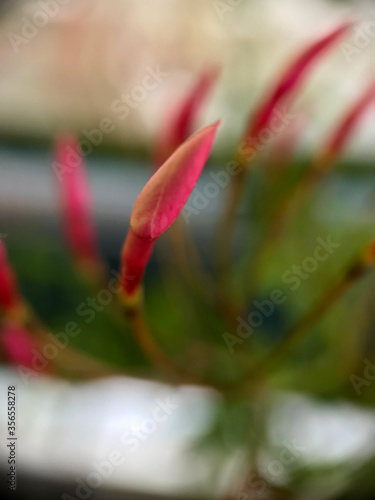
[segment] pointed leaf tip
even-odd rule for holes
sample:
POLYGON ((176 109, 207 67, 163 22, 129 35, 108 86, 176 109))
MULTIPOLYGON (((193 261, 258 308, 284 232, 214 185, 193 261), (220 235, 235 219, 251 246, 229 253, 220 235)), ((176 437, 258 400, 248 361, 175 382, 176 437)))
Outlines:
POLYGON ((137 198, 132 213, 129 230, 123 246, 121 258, 121 279, 124 297, 127 302, 139 299, 139 292, 145 269, 151 256, 156 239, 164 233, 177 218, 194 188, 211 151, 221 121, 217 121, 201 130, 184 142, 157 171, 150 179, 137 198))
POLYGON ((175 131, 174 131, 176 143, 174 146, 177 147, 193 133, 193 128, 205 102, 207 97, 211 90, 217 78, 218 74, 217 68, 207 68, 201 74, 191 92, 183 103, 177 114, 175 121, 175 131))
POLYGON ((186 140, 193 132, 200 114, 215 83, 219 74, 219 68, 211 66, 205 69, 199 76, 193 87, 181 102, 176 107, 169 112, 164 125, 158 138, 155 154, 155 165, 156 169, 160 167, 180 144, 186 140))
POLYGON ((20 365, 27 368, 33 368, 34 355, 32 350, 38 347, 36 342, 30 333, 22 327, 17 325, 5 325, 0 334, 0 341, 6 358, 9 363, 16 366, 20 365))
POLYGON ((202 129, 183 143, 150 179, 139 195, 134 206, 131 218, 131 226, 134 232, 140 237, 153 240, 157 238, 166 231, 177 218, 193 190, 210 154, 218 130, 222 121, 218 121, 202 129))
POLYGON ((277 81, 275 86, 271 90, 271 92, 262 103, 251 118, 246 131, 245 137, 247 141, 253 140, 257 138, 262 129, 268 126, 276 111, 278 106, 284 103, 286 99, 290 98, 294 92, 303 80, 312 63, 353 27, 354 23, 350 21, 346 21, 331 31, 326 35, 315 41, 302 51, 292 63, 290 64, 277 81))
POLYGON ((99 252, 97 246, 96 230, 93 218, 93 214, 91 192, 84 162, 79 150, 79 146, 78 139, 73 135, 69 134, 65 134, 57 137, 55 149, 57 162, 61 169, 61 173, 59 186, 61 194, 62 212, 67 242, 74 258, 79 262, 99 262, 99 252))
POLYGON ((375 82, 372 82, 362 93, 344 116, 338 127, 333 132, 331 136, 330 136, 324 149, 324 154, 331 161, 337 157, 341 152, 350 139, 351 135, 353 134, 358 123, 361 119, 363 115, 374 102, 375 98, 375 82))
POLYGON ((21 302, 21 299, 18 292, 16 278, 7 257, 7 254, 5 246, 2 240, 0 238, 0 307, 7 311, 15 308, 19 306, 21 302))

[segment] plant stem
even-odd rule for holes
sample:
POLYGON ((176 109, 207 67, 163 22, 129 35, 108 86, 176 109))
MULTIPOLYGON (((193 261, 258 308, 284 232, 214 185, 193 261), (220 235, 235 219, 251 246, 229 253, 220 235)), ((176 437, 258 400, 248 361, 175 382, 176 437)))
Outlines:
POLYGON ((168 232, 169 238, 175 254, 177 262, 180 268, 182 276, 191 289, 205 300, 206 303, 211 304, 214 293, 214 284, 212 279, 206 270, 201 260, 190 233, 180 216, 171 227, 168 232))
POLYGON ((302 340, 305 335, 324 315, 348 289, 351 285, 357 281, 371 269, 375 265, 374 246, 372 243, 366 252, 360 254, 348 268, 341 280, 330 288, 323 295, 315 304, 285 335, 283 339, 265 359, 258 364, 255 368, 251 368, 244 378, 242 385, 251 379, 260 380, 271 371, 281 362, 282 362, 299 341, 302 340))
POLYGON ((218 288, 216 296, 217 306, 228 328, 233 329, 236 324, 236 318, 241 312, 241 307, 233 301, 233 289, 233 284, 232 280, 233 276, 232 269, 232 249, 235 224, 238 208, 246 188, 246 182, 249 172, 243 160, 240 156, 237 161, 241 170, 233 179, 229 186, 229 192, 226 206, 218 223, 216 243, 217 252, 216 257, 216 266, 218 278, 218 288))
POLYGON ((219 279, 219 284, 227 295, 230 288, 231 276, 231 264, 233 237, 235 222, 238 208, 246 187, 247 173, 246 167, 242 166, 242 169, 238 175, 234 177, 229 186, 229 192, 225 208, 219 221, 217 237, 217 267, 219 279))
POLYGON ((289 223, 297 211, 310 195, 328 170, 331 164, 329 155, 323 155, 312 162, 312 167, 293 185, 285 191, 272 211, 264 229, 264 235, 255 255, 252 259, 248 266, 249 272, 244 272, 245 280, 245 292, 244 297, 245 303, 249 303, 248 296, 256 297, 260 287, 263 267, 263 257, 273 251, 275 246, 287 229, 289 223), (251 284, 251 290, 246 286, 247 282, 251 284))
POLYGON ((166 354, 164 350, 160 347, 154 339, 149 329, 144 317, 144 309, 142 299, 140 298, 132 303, 125 301, 125 311, 131 325, 134 336, 147 358, 162 372, 172 378, 175 382, 184 383, 192 383, 200 385, 208 385, 201 381, 197 375, 182 367, 166 354))
MULTIPOLYGON (((104 363, 84 353, 78 351, 67 346, 60 348, 56 357, 50 361, 54 369, 47 371, 55 375, 62 371, 66 376, 77 375, 81 378, 89 379, 107 377, 121 374, 125 374, 123 370, 116 370, 104 363)), ((47 328, 42 324, 29 304, 24 303, 23 312, 22 316, 15 321, 21 325, 33 335, 41 349, 48 343, 51 344, 51 339, 47 332, 47 328)), ((13 322, 15 320, 9 317, 9 320, 13 322)))

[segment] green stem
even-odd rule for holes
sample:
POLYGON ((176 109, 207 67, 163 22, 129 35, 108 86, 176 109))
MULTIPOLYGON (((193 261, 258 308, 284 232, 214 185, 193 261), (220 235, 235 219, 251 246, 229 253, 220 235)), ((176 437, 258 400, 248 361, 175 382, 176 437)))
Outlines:
POLYGON ((178 264, 182 275, 185 281, 193 291, 203 298, 205 302, 211 304, 214 293, 214 284, 212 279, 204 267, 190 233, 180 216, 168 231, 169 238, 173 248, 177 263, 178 264))
POLYGON ((262 379, 289 355, 292 349, 304 338, 306 334, 326 313, 350 287, 354 283, 369 271, 374 265, 373 256, 369 260, 367 255, 372 255, 370 251, 361 254, 348 268, 341 280, 330 288, 323 295, 315 304, 285 335, 281 341, 271 352, 267 357, 256 366, 250 369, 240 384, 242 387, 248 384, 250 379, 253 383, 262 379))
MULTIPOLYGON (((66 345, 64 348, 59 349, 57 356, 51 362, 54 369, 51 373, 62 374, 66 376, 76 378, 76 377, 88 379, 108 377, 121 374, 125 374, 124 370, 116 370, 104 363, 84 353, 78 351, 66 345)), ((22 316, 15 321, 21 325, 33 335, 41 350, 47 344, 51 344, 51 339, 47 333, 47 328, 42 324, 29 304, 24 303, 23 312, 22 316)), ((15 320, 9 317, 9 319, 12 323, 15 320)))
POLYGON ((134 336, 140 347, 148 359, 162 372, 173 379, 177 383, 191 383, 199 385, 211 385, 205 383, 194 373, 181 366, 170 357, 165 352, 158 344, 153 337, 145 320, 143 302, 141 298, 141 294, 139 294, 139 298, 133 302, 127 302, 125 298, 125 311, 131 325, 134 336))
POLYGON ((250 301, 246 297, 250 296, 255 298, 259 291, 263 270, 263 257, 271 253, 287 229, 290 222, 293 218, 295 214, 312 193, 319 182, 324 176, 331 164, 330 157, 323 155, 314 161, 310 168, 297 182, 284 192, 280 199, 275 205, 266 223, 264 235, 255 255, 246 267, 250 270, 244 274, 245 278, 244 297, 247 304, 250 301), (251 289, 247 284, 249 283, 251 284, 251 289))

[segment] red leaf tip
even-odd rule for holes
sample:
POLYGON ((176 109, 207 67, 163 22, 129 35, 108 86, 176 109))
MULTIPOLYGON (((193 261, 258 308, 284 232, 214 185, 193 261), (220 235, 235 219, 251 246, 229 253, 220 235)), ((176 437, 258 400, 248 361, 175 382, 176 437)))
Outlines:
POLYGON ((283 104, 286 100, 290 99, 293 93, 302 82, 308 70, 312 64, 321 55, 353 26, 353 22, 346 21, 304 49, 282 74, 266 99, 262 102, 249 122, 245 135, 245 141, 250 143, 257 140, 258 136, 263 129, 269 126, 271 121, 275 114, 279 105, 283 104))
POLYGON ((344 116, 342 120, 329 138, 323 152, 323 156, 329 161, 331 161, 339 155, 349 140, 361 118, 368 108, 375 101, 375 82, 372 82, 360 95, 359 97, 344 116))
POLYGON ((219 74, 218 67, 208 67, 201 73, 190 92, 184 98, 168 115, 165 123, 158 138, 155 156, 155 167, 159 168, 180 144, 188 138, 193 132, 207 98, 211 92, 219 74))
POLYGON ((27 368, 34 368, 33 363, 33 348, 37 347, 36 342, 30 333, 19 325, 6 325, 1 332, 0 339, 5 356, 8 362, 14 365, 20 365, 27 368))
POLYGON ((4 243, 0 238, 0 307, 7 311, 13 310, 19 307, 21 303, 21 299, 19 295, 17 287, 16 278, 7 257, 6 249, 4 243))
POLYGON ((218 121, 201 130, 186 140, 154 174, 137 197, 132 213, 129 230, 122 251, 122 286, 127 299, 137 296, 146 266, 151 256, 155 241, 171 226, 178 216, 193 190, 210 154, 217 131, 222 122, 218 121))
POLYGON ((155 239, 161 236, 177 218, 195 186, 209 156, 218 130, 221 124, 220 120, 210 125, 205 127, 185 141, 170 157, 151 178, 138 196, 134 206, 131 218, 131 227, 138 236, 148 239, 155 239))
POLYGON ((80 263, 88 262, 97 263, 100 261, 97 246, 97 241, 94 220, 93 222, 91 192, 87 176, 85 165, 79 150, 79 144, 77 138, 73 135, 69 134, 65 134, 58 137, 56 141, 56 157, 60 170, 60 181, 59 186, 61 194, 62 210, 65 232, 67 241, 74 258, 80 263))

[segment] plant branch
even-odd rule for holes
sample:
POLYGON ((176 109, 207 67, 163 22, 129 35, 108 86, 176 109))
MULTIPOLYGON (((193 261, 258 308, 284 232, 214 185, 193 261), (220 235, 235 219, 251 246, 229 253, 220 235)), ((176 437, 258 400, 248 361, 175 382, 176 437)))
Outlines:
POLYGON ((251 368, 242 381, 241 386, 245 385, 250 379, 261 379, 276 367, 304 337, 309 330, 317 323, 349 288, 352 284, 356 282, 370 270, 375 264, 375 245, 373 242, 366 250, 360 254, 348 268, 341 279, 326 291, 323 295, 307 313, 286 333, 283 339, 271 352, 268 356, 255 367, 251 368))
POLYGON ((331 163, 331 157, 323 155, 314 161, 311 167, 297 182, 284 192, 279 201, 275 205, 266 223, 264 231, 264 235, 256 252, 248 266, 249 272, 244 273, 245 281, 245 288, 244 301, 248 302, 247 296, 251 294, 255 299, 260 287, 261 278, 263 267, 263 257, 272 251, 280 239, 287 229, 289 223, 297 211, 310 195, 328 170, 331 163), (249 288, 248 283, 251 283, 251 291, 249 288))
POLYGON ((169 230, 168 235, 173 249, 182 275, 185 281, 193 291, 203 298, 207 304, 211 304, 214 293, 214 283, 211 277, 204 267, 190 233, 180 216, 169 230))
POLYGON ((182 383, 192 383, 200 385, 208 385, 195 374, 176 363, 173 359, 168 356, 155 340, 152 335, 145 320, 143 302, 140 296, 134 302, 130 303, 125 300, 125 312, 129 320, 134 336, 140 347, 148 359, 162 372, 171 377, 175 382, 182 383))

